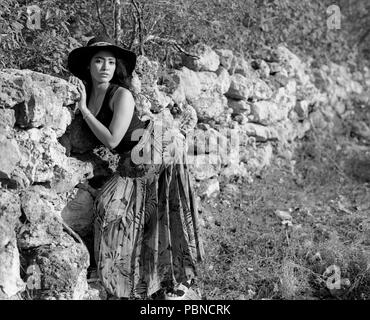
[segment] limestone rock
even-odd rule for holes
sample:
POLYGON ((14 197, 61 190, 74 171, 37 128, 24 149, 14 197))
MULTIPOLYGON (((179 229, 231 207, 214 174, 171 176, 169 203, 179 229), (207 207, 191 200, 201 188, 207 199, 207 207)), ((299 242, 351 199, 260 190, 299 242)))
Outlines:
POLYGON ((274 94, 271 100, 278 105, 280 111, 287 115, 291 109, 292 110, 296 105, 296 97, 294 93, 290 93, 292 92, 290 91, 294 89, 284 88, 279 88, 274 94))
POLYGON ((256 141, 260 142, 264 142, 268 140, 273 140, 277 139, 277 134, 273 128, 260 125, 252 123, 247 123, 241 126, 242 131, 243 130, 250 136, 256 137, 256 141))
POLYGON ((232 51, 228 49, 215 49, 216 53, 219 55, 220 61, 221 66, 222 66, 227 70, 229 70, 231 67, 234 56, 234 55, 232 51))
POLYGON ((220 64, 220 58, 214 50, 208 46, 204 44, 197 44, 192 48, 191 53, 199 58, 199 59, 186 55, 182 55, 182 61, 183 65, 194 71, 213 71, 213 72, 217 70, 220 64))
POLYGON ((32 186, 27 190, 22 192, 20 197, 22 210, 26 220, 19 232, 18 237, 18 243, 22 249, 27 249, 44 245, 49 245, 53 243, 60 243, 63 233, 63 226, 61 222, 62 221, 59 213, 63 204, 58 196, 52 191, 41 186, 32 186))
POLYGON ((219 90, 222 94, 224 94, 229 90, 231 82, 231 79, 229 74, 225 68, 221 67, 217 70, 216 75, 217 73, 217 83, 219 90))
POLYGON ((20 160, 20 152, 17 143, 15 139, 8 139, 1 135, 0 136, 0 155, 1 153, 0 162, 0 179, 11 179, 11 175, 20 160))
POLYGON ((308 117, 308 111, 309 105, 308 101, 304 100, 300 101, 297 101, 296 105, 294 109, 297 115, 299 120, 300 120, 304 119, 308 117))
POLYGON ((255 68, 262 79, 267 78, 270 76, 270 72, 271 72, 270 68, 267 62, 261 59, 259 59, 252 61, 254 62, 252 66, 255 68))
POLYGON ((20 265, 19 252, 18 252, 14 228, 13 229, 5 222, 3 218, 0 218, 0 285, 1 289, 0 294, 0 299, 8 299, 15 295, 19 292, 24 290, 25 285, 20 277, 20 265))
POLYGON ((250 172, 256 173, 260 172, 263 168, 269 166, 271 162, 273 155, 273 151, 272 147, 270 143, 266 143, 261 146, 260 146, 256 149, 253 148, 243 149, 241 155, 241 161, 245 163, 247 167, 250 172))
POLYGON ((210 179, 202 181, 199 194, 201 197, 212 198, 210 197, 215 197, 219 194, 220 190, 220 185, 218 180, 215 177, 210 179))
POLYGON ((172 93, 172 97, 177 96, 175 95, 181 96, 182 91, 184 95, 187 100, 190 101, 195 99, 200 95, 201 91, 201 85, 200 80, 196 72, 185 67, 184 67, 179 70, 176 70, 175 76, 176 75, 177 75, 179 79, 179 84, 176 90, 172 93))
POLYGON ((221 159, 220 155, 214 154, 203 154, 201 155, 195 155, 197 156, 188 155, 188 164, 190 165, 194 178, 199 181, 209 179, 213 177, 217 177, 221 170, 221 159))
POLYGON ((61 215, 64 221, 76 232, 81 236, 84 237, 89 234, 92 230, 93 222, 93 203, 94 201, 91 195, 87 190, 79 189, 76 195, 62 210, 61 215))
POLYGON ((306 66, 301 60, 298 56, 293 53, 288 49, 282 45, 281 45, 276 48, 276 52, 279 57, 279 59, 284 68, 288 71, 288 76, 296 77, 300 83, 301 84, 303 85, 309 81, 309 77, 306 73, 306 66))
POLYGON ((269 101, 257 101, 251 105, 251 118, 250 116, 251 121, 264 125, 268 125, 273 124, 279 121, 287 118, 288 114, 288 110, 279 108, 279 107, 276 103, 269 101))
POLYGON ((0 128, 8 129, 9 128, 13 128, 15 124, 16 120, 15 117, 15 113, 13 109, 10 109, 0 108, 0 128))
POLYGON ((248 115, 250 112, 251 108, 249 103, 248 103, 244 100, 240 100, 228 99, 228 106, 233 110, 233 114, 237 115, 244 114, 248 115))
POLYGON ((190 103, 193 106, 197 113, 198 119, 201 121, 206 121, 210 119, 213 119, 217 117, 222 115, 227 109, 227 98, 223 95, 219 93, 215 92, 209 92, 205 91, 200 94, 198 98, 191 100, 190 103))
POLYGON ((65 238, 64 245, 42 246, 35 250, 32 258, 39 273, 40 288, 37 292, 37 298, 44 300, 78 300, 83 299, 88 288, 87 279, 87 268, 89 265, 89 254, 86 248, 83 244, 73 242, 73 240, 65 238))
POLYGON ((324 129, 326 128, 328 124, 324 117, 324 115, 318 110, 314 110, 316 111, 311 112, 309 116, 310 121, 311 119, 312 124, 315 129, 324 129))
POLYGON ((9 299, 16 294, 24 289, 24 284, 20 277, 20 262, 15 230, 19 222, 19 218, 21 215, 19 196, 5 189, 0 189, 0 286, 3 290, 0 290, 0 299, 9 299))
POLYGON ((25 128, 31 128, 43 126, 49 126, 53 128, 58 136, 62 135, 71 121, 72 111, 65 107, 72 104, 79 99, 79 95, 77 89, 66 81, 62 79, 46 75, 29 70, 4 69, 0 73, 3 80, 0 85, 2 93, 0 96, 0 105, 4 106, 7 108, 13 108, 15 112, 16 124, 25 128))
POLYGON ((49 183, 54 186, 58 186, 58 191, 62 192, 69 188, 73 187, 73 183, 77 183, 86 176, 91 175, 93 169, 91 164, 87 163, 83 164, 76 160, 70 159, 66 156, 64 147, 57 141, 56 133, 50 128, 38 129, 34 128, 29 130, 16 132, 16 140, 18 141, 21 157, 18 166, 24 173, 28 180, 32 183, 36 182, 49 183), (66 187, 63 189, 63 182, 66 187))
POLYGON ((242 57, 236 57, 236 55, 232 61, 231 68, 228 70, 230 74, 240 74, 245 77, 249 78, 251 77, 255 78, 257 75, 254 71, 249 63, 242 57))
POLYGON ((242 75, 237 73, 232 75, 231 78, 230 88, 226 94, 227 97, 233 99, 241 100, 242 99, 246 99, 250 98, 253 94, 253 90, 254 88, 252 80, 247 78, 242 75))
POLYGON ((336 112, 340 115, 344 114, 344 113, 346 110, 346 106, 344 102, 343 101, 339 101, 333 106, 336 112))
POLYGON ((253 80, 253 93, 252 97, 256 100, 265 100, 270 99, 273 93, 271 89, 266 82, 258 78, 253 80))
POLYGON ((188 134, 193 131, 198 121, 198 119, 196 111, 191 105, 187 104, 180 104, 182 105, 173 106, 171 109, 171 114, 172 114, 174 118, 174 122, 175 126, 179 128, 182 133, 188 134))

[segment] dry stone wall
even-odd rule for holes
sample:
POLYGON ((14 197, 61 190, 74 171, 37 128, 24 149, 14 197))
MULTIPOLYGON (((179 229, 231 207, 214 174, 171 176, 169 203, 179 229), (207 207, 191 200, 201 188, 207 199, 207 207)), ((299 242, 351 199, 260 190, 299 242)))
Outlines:
MULTIPOLYGON (((119 157, 105 148, 96 148, 82 132, 82 118, 76 114, 75 104, 79 97, 76 88, 64 80, 28 70, 2 69, 0 75, 0 299, 36 298, 43 299, 87 299, 99 297, 96 291, 88 286, 86 275, 91 259, 89 254, 94 193, 110 175, 119 157)), ((314 67, 314 61, 308 60, 304 62, 282 45, 250 61, 226 49, 213 49, 200 43, 192 49, 193 56, 183 56, 181 68, 164 71, 159 64, 144 57, 139 57, 132 88, 142 119, 160 118, 166 126, 178 128, 186 136, 189 162, 201 197, 212 197, 218 194, 220 177, 228 179, 234 176, 251 178, 277 158, 291 159, 295 144, 313 127, 322 130, 333 130, 337 119, 344 118, 349 111, 351 99, 355 96, 365 104, 369 102, 370 71, 366 68, 363 73, 352 73, 342 66, 331 64, 327 66, 314 67)))

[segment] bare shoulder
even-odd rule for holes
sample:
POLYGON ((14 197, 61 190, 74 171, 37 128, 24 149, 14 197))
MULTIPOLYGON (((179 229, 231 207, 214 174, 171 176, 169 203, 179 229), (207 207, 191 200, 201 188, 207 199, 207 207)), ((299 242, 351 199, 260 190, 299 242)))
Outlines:
POLYGON ((113 98, 113 102, 118 102, 123 100, 126 103, 134 103, 134 99, 132 93, 127 89, 123 87, 119 87, 114 94, 113 98))

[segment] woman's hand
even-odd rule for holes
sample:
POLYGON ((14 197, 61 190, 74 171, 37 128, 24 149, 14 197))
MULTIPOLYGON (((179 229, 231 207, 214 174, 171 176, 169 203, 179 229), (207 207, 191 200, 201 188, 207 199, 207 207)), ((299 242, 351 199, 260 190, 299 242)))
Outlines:
POLYGON ((82 81, 78 78, 74 76, 72 76, 69 78, 69 82, 77 87, 77 89, 80 94, 80 99, 77 105, 78 109, 83 113, 88 111, 88 109, 86 103, 87 100, 86 95, 86 90, 84 85, 82 81))

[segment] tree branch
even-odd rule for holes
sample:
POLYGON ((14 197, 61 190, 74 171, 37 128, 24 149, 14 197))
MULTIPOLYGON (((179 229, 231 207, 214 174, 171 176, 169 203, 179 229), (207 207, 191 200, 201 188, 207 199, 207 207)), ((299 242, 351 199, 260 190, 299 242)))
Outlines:
POLYGON ((109 34, 107 30, 106 26, 101 17, 101 10, 99 4, 99 0, 95 0, 96 7, 98 18, 98 19, 100 23, 103 27, 105 35, 108 37, 109 37, 109 34))
POLYGON ((114 36, 116 44, 120 44, 121 35, 122 35, 121 21, 122 9, 121 4, 121 0, 115 0, 114 5, 114 24, 115 28, 114 29, 114 36))
POLYGON ((135 15, 137 19, 138 23, 139 39, 140 47, 140 51, 141 55, 144 55, 143 38, 143 25, 142 16, 138 5, 136 1, 135 0, 131 0, 131 2, 134 7, 136 11, 137 15, 135 15))
POLYGON ((158 42, 162 42, 171 45, 173 45, 177 50, 186 55, 192 57, 196 59, 198 59, 201 57, 191 54, 181 47, 176 41, 177 40, 162 38, 157 36, 151 35, 149 35, 145 40, 145 42, 149 42, 151 41, 158 42))

